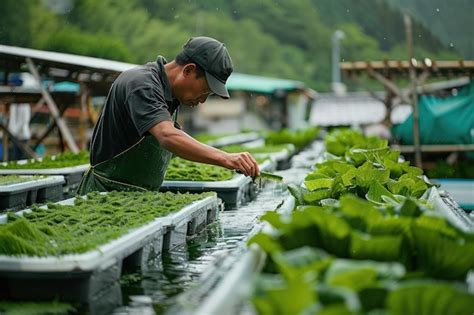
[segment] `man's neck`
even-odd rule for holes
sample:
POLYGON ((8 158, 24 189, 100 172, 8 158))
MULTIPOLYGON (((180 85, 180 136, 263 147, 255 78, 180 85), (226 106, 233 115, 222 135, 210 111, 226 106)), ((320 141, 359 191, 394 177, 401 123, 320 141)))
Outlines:
POLYGON ((172 87, 181 67, 173 60, 173 61, 166 63, 164 66, 168 79, 172 87))

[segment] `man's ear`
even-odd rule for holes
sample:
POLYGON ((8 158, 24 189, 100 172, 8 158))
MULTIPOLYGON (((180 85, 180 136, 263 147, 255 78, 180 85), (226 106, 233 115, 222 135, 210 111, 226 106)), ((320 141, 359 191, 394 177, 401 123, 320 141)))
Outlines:
POLYGON ((193 73, 196 69, 196 65, 193 63, 188 63, 190 64, 186 64, 183 68, 183 75, 186 76, 187 76, 193 73))

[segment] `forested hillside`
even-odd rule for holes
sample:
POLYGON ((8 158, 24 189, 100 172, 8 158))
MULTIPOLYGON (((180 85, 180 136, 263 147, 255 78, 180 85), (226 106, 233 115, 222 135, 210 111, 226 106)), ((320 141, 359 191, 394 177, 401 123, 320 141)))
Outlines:
POLYGON ((446 45, 462 53, 465 59, 474 59, 474 38, 473 34, 474 26, 474 1, 470 0, 452 0, 448 1, 442 0, 387 0, 393 7, 407 10, 413 14, 423 25, 429 26, 434 34, 446 45))
MULTIPOLYGON (((402 12, 388 4, 387 0, 210 0, 205 1, 189 0, 74 0, 69 1, 27 0, 3 0, 1 6, 4 13, 0 22, 0 43, 5 44, 86 55, 138 63, 154 60, 159 53, 172 60, 188 37, 198 35, 212 36, 226 43, 230 51, 237 71, 254 74, 302 80, 316 90, 325 90, 329 88, 330 72, 331 36, 336 29, 342 29, 347 35, 341 42, 341 58, 345 60, 363 60, 393 58, 406 58, 405 39, 402 12)), ((436 59, 461 58, 455 48, 442 43, 431 29, 415 20, 414 27, 417 58, 430 57, 436 59)))

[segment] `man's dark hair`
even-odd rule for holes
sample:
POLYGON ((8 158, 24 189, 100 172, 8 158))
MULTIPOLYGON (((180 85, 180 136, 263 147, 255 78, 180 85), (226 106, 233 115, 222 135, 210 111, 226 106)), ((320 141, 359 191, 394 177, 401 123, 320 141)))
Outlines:
POLYGON ((195 62, 190 58, 187 56, 186 56, 184 52, 180 52, 175 58, 175 61, 178 65, 183 66, 187 64, 192 63, 196 64, 196 73, 198 78, 202 77, 206 74, 205 73, 204 69, 195 62))

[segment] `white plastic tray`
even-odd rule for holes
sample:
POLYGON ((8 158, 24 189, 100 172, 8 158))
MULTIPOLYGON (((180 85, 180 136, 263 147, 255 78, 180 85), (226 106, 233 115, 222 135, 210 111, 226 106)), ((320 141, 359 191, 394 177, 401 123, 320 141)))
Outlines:
POLYGON ((260 158, 271 157, 274 161, 278 162, 287 160, 295 151, 295 149, 294 145, 290 144, 288 144, 287 148, 283 150, 277 152, 271 153, 260 153, 254 154, 255 157, 260 158))
POLYGON ((35 178, 27 175, 23 177, 30 177, 31 179, 30 181, 22 182, 6 185, 0 185, 0 193, 4 193, 19 192, 29 190, 33 188, 40 188, 56 184, 61 184, 65 183, 64 176, 59 175, 55 176, 49 176, 42 178, 35 178))
POLYGON ((464 232, 474 234, 474 222, 464 210, 460 208, 458 204, 450 197, 448 193, 443 193, 444 198, 436 188, 437 187, 432 187, 429 192, 428 200, 433 206, 434 211, 442 216, 449 222, 464 232))
POLYGON ((474 209, 474 179, 440 179, 436 178, 431 180, 441 185, 440 189, 448 192, 452 197, 462 208, 469 209, 474 209))
POLYGON ((226 136, 220 138, 215 140, 212 140, 205 143, 207 144, 216 147, 221 147, 229 145, 240 144, 257 140, 261 138, 260 134, 253 132, 249 132, 251 133, 246 133, 234 135, 226 136))
MULTIPOLYGON (((158 218, 141 227, 130 230, 130 232, 106 244, 100 246, 96 249, 82 254, 74 254, 55 257, 44 257, 12 256, 0 255, 0 271, 25 272, 66 272, 93 271, 99 268, 104 269, 114 264, 143 247, 151 239, 163 230, 167 225, 179 225, 181 221, 185 220, 195 212, 207 207, 214 206, 218 207, 220 200, 215 196, 210 196, 195 202, 174 213, 167 216, 158 218)), ((74 198, 57 203, 65 205, 74 203, 74 198)), ((4 215, 0 217, 0 224, 7 222, 7 217, 4 215)), ((30 210, 24 210, 17 213, 20 214, 30 210)))
MULTIPOLYGON (((185 187, 194 188, 206 188, 210 189, 214 188, 225 189, 234 189, 253 182, 251 178, 241 174, 238 174, 231 179, 223 181, 183 181, 173 180, 175 181, 168 180, 164 180, 161 187, 166 188, 187 188, 185 187)), ((272 165, 271 161, 266 160, 259 168, 263 171, 268 170, 272 165)))
POLYGON ((318 160, 321 157, 325 150, 324 141, 317 140, 312 143, 309 147, 299 153, 295 155, 291 158, 291 168, 311 168, 318 160))
POLYGON ((89 168, 89 164, 85 164, 81 165, 74 166, 61 168, 41 169, 0 169, 0 175, 12 175, 10 174, 19 175, 66 175, 74 173, 85 172, 89 168))

